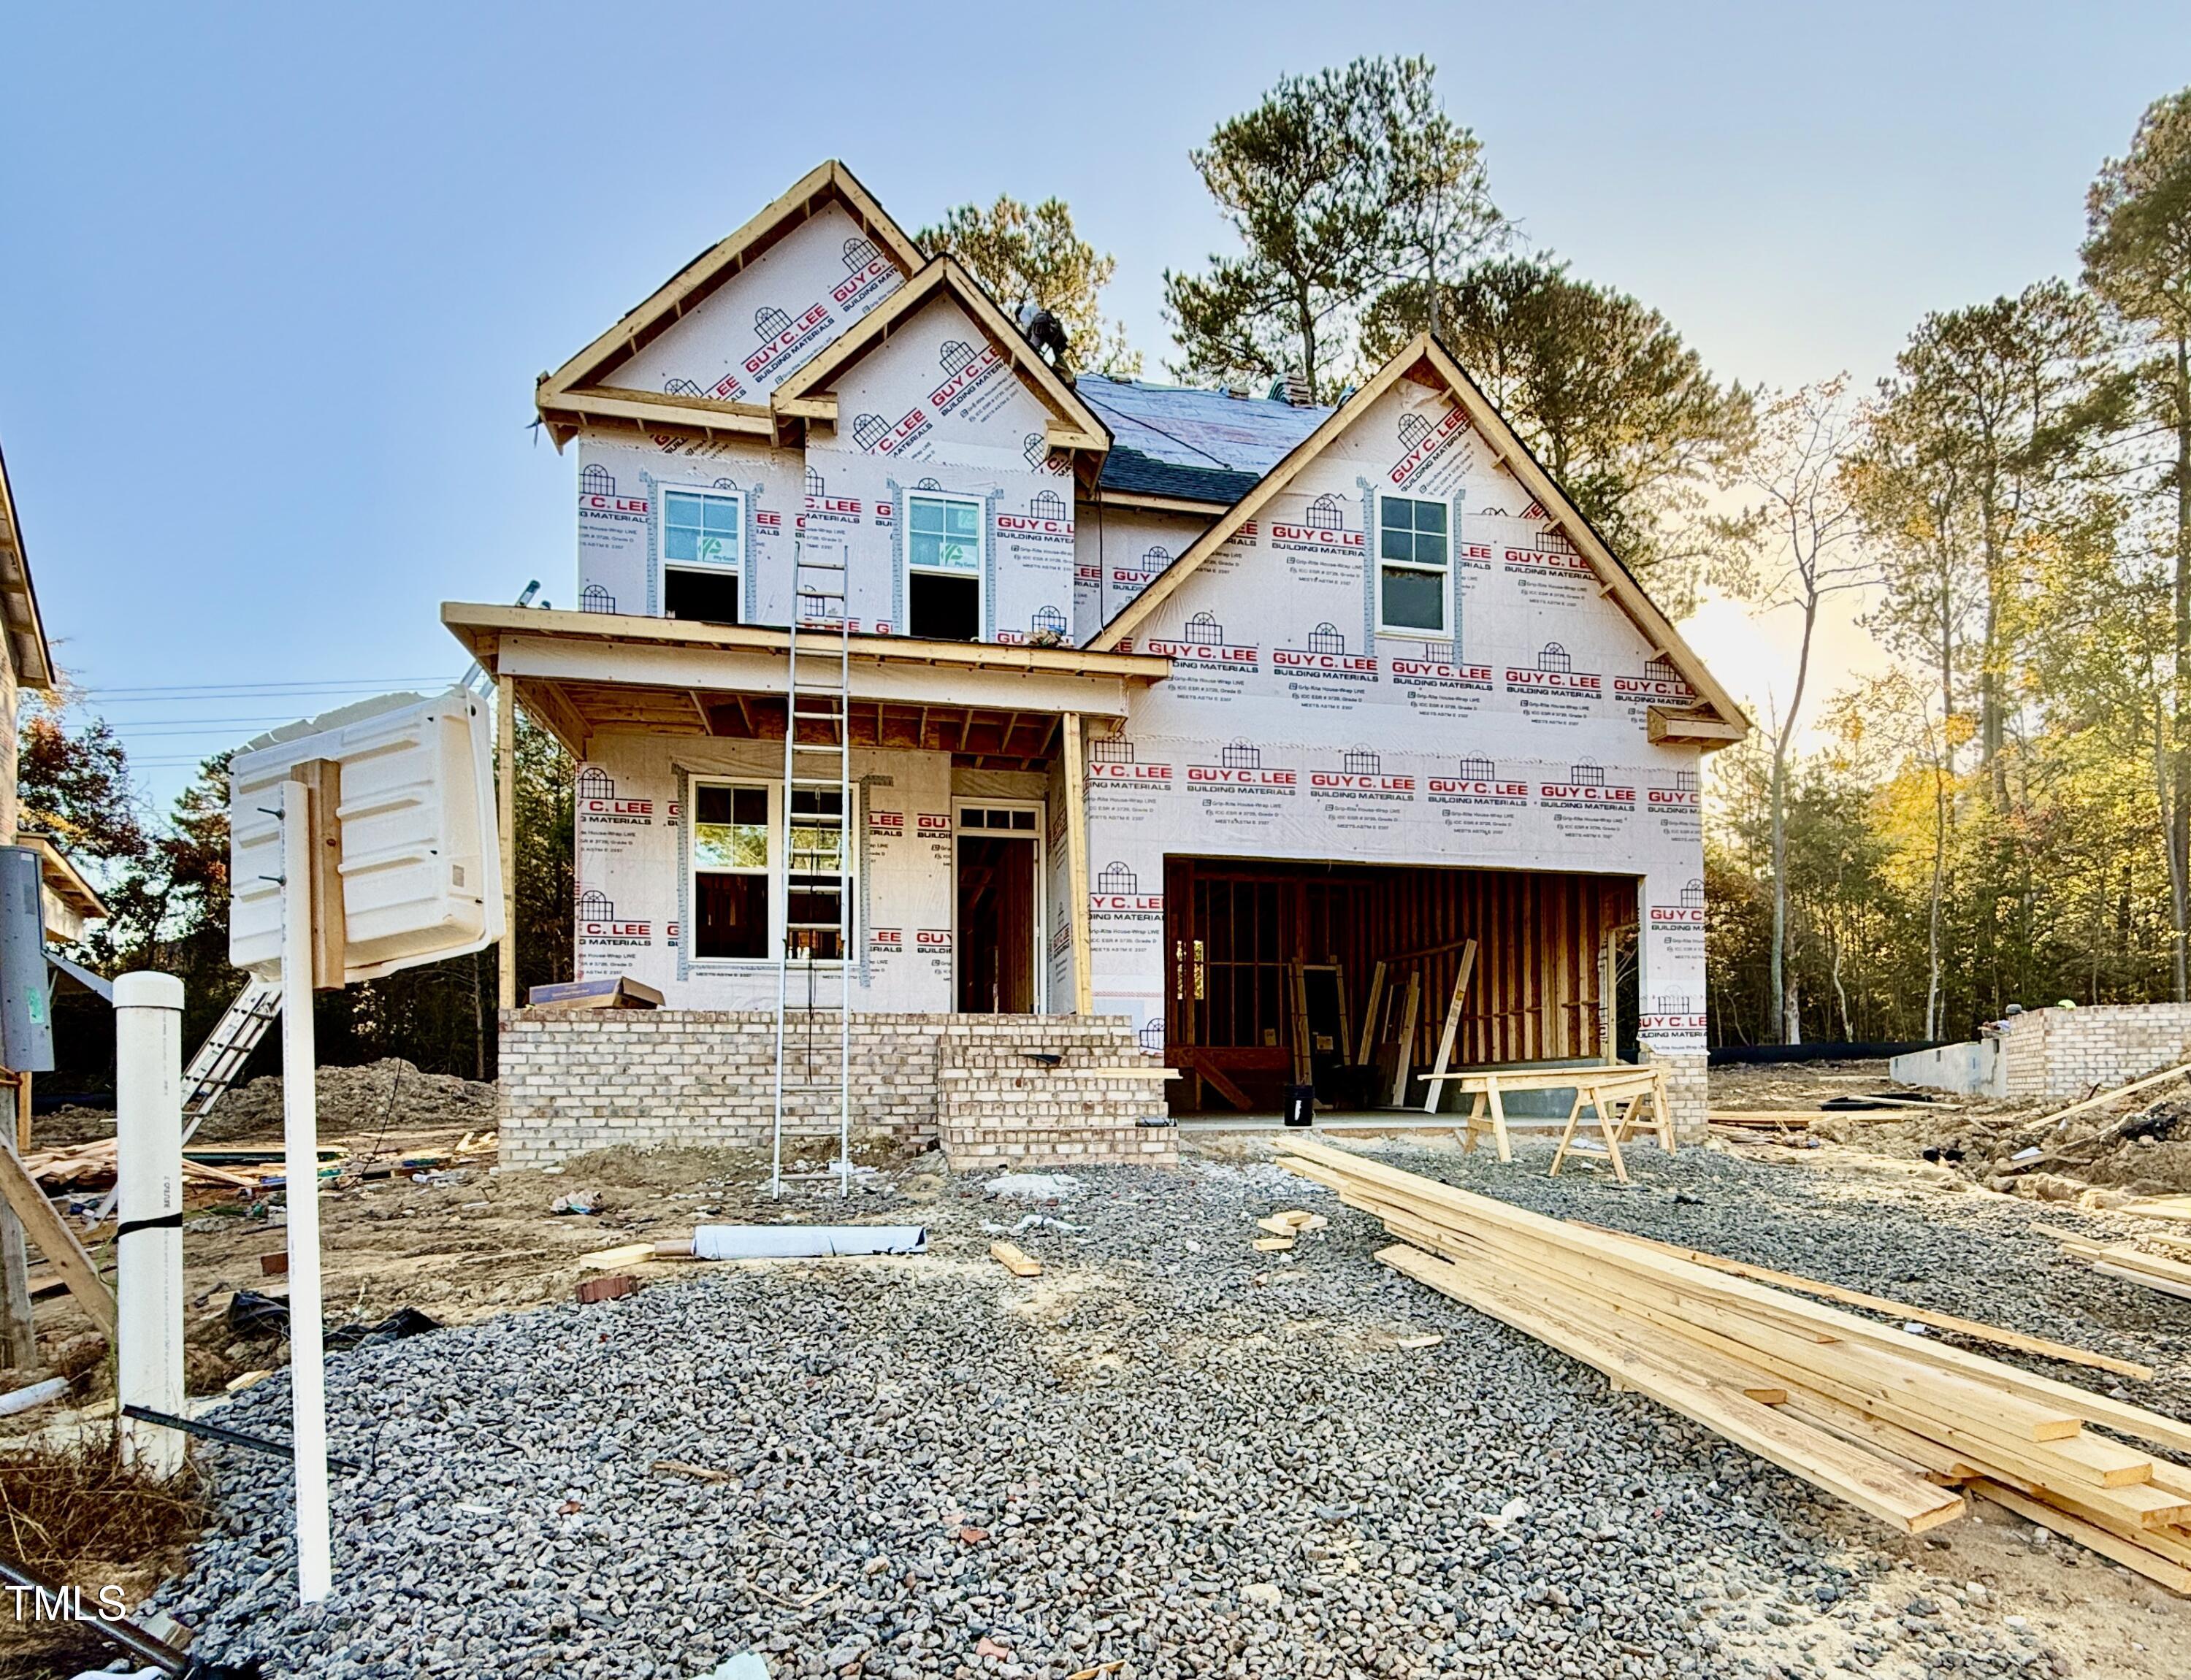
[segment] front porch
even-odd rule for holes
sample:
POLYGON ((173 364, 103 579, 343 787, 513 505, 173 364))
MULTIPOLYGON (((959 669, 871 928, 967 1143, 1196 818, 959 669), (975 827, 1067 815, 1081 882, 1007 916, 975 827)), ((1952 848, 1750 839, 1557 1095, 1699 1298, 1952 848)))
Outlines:
MULTIPOLYGON (((840 985, 856 1010, 1092 1014, 1088 946, 1088 870, 1082 739, 1126 716, 1130 694, 1169 672, 1162 657, 857 634, 851 637, 845 717, 855 807, 817 817, 843 837, 859 894, 846 949, 802 968, 833 1004, 840 985)), ((773 1008, 777 951, 800 921, 787 849, 759 837, 785 832, 784 734, 791 719, 789 630, 455 603, 442 619, 496 681, 504 718, 521 708, 559 739, 583 765, 579 792, 580 978, 629 973, 662 990, 672 1007, 773 1008), (714 868, 693 839, 704 814, 710 828, 750 828, 758 865, 714 868)), ((506 729, 499 742, 504 892, 514 895, 513 739, 506 729)), ((517 1008, 515 940, 502 948, 500 1007, 517 1008)), ((808 715, 801 705, 798 740, 810 745, 834 740, 834 719, 808 715)))

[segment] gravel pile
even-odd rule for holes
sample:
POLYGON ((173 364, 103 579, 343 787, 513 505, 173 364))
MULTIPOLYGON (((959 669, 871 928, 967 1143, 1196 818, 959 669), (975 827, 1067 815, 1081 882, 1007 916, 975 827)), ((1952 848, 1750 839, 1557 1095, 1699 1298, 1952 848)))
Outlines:
MULTIPOLYGON (((985 1257, 987 1241, 1027 1213, 963 1178, 912 1206, 880 1178, 856 1217, 926 1220, 935 1251, 913 1261, 714 1269, 600 1307, 558 1306, 338 1357, 330 1373, 333 1448, 369 1466, 335 1490, 337 1599, 310 1614, 293 1609, 287 1477, 278 1462, 213 1449, 219 1526, 162 1602, 204 1628, 195 1651, 333 1680, 422 1676, 697 1677, 750 1646, 781 1675, 1067 1677, 1124 1659, 1123 1677, 1822 1675, 1845 1664, 1893 1674, 2056 1675, 2067 1668, 2035 1632, 1983 1602, 1912 1593, 1908 1543, 1654 1405, 1375 1264, 1380 1229, 1273 1166, 1203 1161, 1169 1174, 1123 1168, 1084 1173, 1090 1189, 1016 1239, 1047 1262, 1042 1279, 1016 1282, 985 1257), (1333 1214, 1290 1255, 1253 1254, 1251 1220, 1289 1206, 1333 1214), (724 1473, 711 1483, 652 1470, 666 1458, 724 1473), (1427 1330, 1447 1337, 1429 1350, 1396 1345, 1427 1330)), ((1528 1149, 1517 1167, 1391 1145, 1388 1157, 1543 1208, 1620 1224, 2111 1346, 2138 1329, 2063 1320, 2075 1286, 2025 1275, 2009 1223, 1829 1203, 1790 1173, 1696 1150, 1669 1161, 1637 1150, 1638 1188, 1623 1193, 1584 1173, 1551 1183, 1528 1149)), ((219 1414, 244 1428, 286 1428, 287 1378, 273 1377, 219 1414)), ((2181 1348, 2191 1306, 2165 1306, 2181 1348)))

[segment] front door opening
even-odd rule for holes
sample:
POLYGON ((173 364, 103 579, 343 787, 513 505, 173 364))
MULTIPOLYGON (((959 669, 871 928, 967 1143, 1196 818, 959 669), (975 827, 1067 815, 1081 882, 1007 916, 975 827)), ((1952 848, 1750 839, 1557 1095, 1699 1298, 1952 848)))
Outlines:
POLYGON ((1036 814, 1031 811, 962 811, 957 847, 957 894, 958 1011, 972 1013, 1033 1013, 1037 1008, 1035 975, 1037 849, 1036 814), (976 819, 1024 820, 1024 827, 968 831, 969 822, 976 819))

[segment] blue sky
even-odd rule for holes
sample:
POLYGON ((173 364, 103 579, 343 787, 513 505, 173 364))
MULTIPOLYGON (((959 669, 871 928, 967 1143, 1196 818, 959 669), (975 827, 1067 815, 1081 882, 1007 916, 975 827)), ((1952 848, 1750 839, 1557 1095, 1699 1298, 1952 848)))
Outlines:
POLYGON ((528 430, 532 383, 823 156, 841 156, 910 229, 960 201, 1059 194, 1119 270, 1107 303, 1158 369, 1161 271, 1195 264, 1223 238, 1186 153, 1279 77, 1377 52, 1427 54, 1454 113, 1483 138, 1496 199, 1540 243, 1664 309, 1723 376, 1787 384, 1844 368, 1875 378, 1918 316, 2073 270, 2086 184, 2150 99, 2191 81, 2191 9, 2177 4, 1757 6, 1256 4, 970 7, 930 3, 889 8, 520 6, 18 9, 10 20, 9 94, 0 104, 0 429, 57 657, 125 733, 162 806, 197 757, 278 720, 394 681, 452 678, 464 662, 435 616, 441 599, 506 600, 533 576, 561 603, 574 570, 568 461, 528 430))

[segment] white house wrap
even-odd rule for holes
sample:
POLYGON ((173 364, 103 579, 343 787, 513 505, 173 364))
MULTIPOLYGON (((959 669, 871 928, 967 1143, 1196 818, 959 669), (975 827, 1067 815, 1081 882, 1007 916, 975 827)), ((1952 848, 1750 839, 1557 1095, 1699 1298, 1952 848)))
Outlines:
MULTIPOLYGON (((1335 409, 1080 376, 1051 368, 954 261, 924 258, 841 166, 826 164, 540 386, 540 410, 560 442, 578 443, 578 613, 449 606, 444 616, 532 714, 578 752, 576 965, 584 979, 627 973, 741 1033, 769 1010, 794 880, 780 852, 785 656, 795 557, 841 562, 852 646, 854 939, 847 958, 801 973, 930 1058, 949 1016, 1114 1017, 1123 1054, 1181 1070, 1169 1106, 1270 1107, 1306 1073, 1335 1102, 1380 1084, 1346 1071, 1406 1041, 1416 1070, 1432 1059, 1470 939, 1471 974, 1455 1019, 1455 1060, 1492 1064, 1647 1053, 1671 1062, 1677 1110, 1699 1124, 1705 1033, 1699 755, 1744 732, 1744 718, 1441 347, 1420 338, 1335 409), (1364 1019, 1373 983, 1408 1011, 1364 1019), (1306 1002, 1311 969, 1339 989, 1306 1002)), ((545 1098, 509 1117, 546 1152, 595 1139, 545 1098)), ((1160 1076, 1106 1096, 1099 1130, 1163 1110, 1160 1076)), ((671 1135, 746 1137, 697 1101, 671 1135)))

